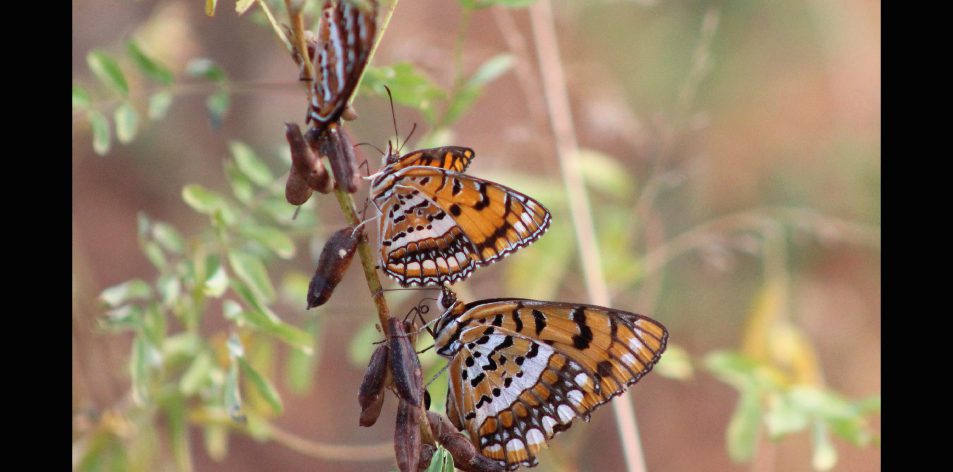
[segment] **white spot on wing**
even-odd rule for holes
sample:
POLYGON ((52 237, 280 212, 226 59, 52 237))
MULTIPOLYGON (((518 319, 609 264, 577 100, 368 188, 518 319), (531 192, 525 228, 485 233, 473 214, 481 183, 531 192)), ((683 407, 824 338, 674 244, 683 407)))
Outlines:
POLYGON ((527 441, 530 446, 544 443, 545 437, 540 430, 534 428, 527 431, 526 436, 527 441))
POLYGON ((549 416, 545 416, 542 418, 542 422, 548 436, 552 436, 554 432, 553 426, 559 423, 556 420, 549 416))
POLYGON ((513 439, 508 441, 506 445, 506 450, 515 452, 526 448, 524 444, 521 439, 513 439))
POLYGON ((635 357, 630 353, 627 353, 622 356, 621 357, 622 362, 623 362, 627 365, 631 366, 635 365, 637 361, 635 357))
POLYGON ((571 390, 566 396, 576 405, 580 405, 582 402, 584 396, 582 392, 578 390, 571 390))
POLYGON ((568 423, 574 418, 575 414, 574 410, 570 406, 562 404, 556 409, 562 423, 568 423))
POLYGON ((589 376, 588 375, 584 373, 579 373, 574 379, 575 383, 582 387, 584 387, 588 384, 589 380, 589 376))

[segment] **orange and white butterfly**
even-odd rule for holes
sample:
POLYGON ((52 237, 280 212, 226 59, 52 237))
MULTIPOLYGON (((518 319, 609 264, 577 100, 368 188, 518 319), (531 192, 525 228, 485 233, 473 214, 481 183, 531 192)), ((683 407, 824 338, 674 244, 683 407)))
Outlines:
POLYGON ((537 465, 537 454, 554 435, 570 427, 573 419, 580 416, 587 422, 592 411, 616 396, 650 372, 666 347, 668 332, 662 324, 642 315, 591 305, 509 298, 483 300, 464 304, 445 286, 439 302, 447 310, 437 323, 435 346, 438 354, 450 359, 447 415, 458 429, 467 431, 471 440, 484 456, 497 461, 507 469, 537 465))
POLYGON ((402 285, 439 285, 464 280, 479 266, 488 265, 533 242, 545 232, 551 221, 550 213, 537 201, 508 187, 463 173, 474 157, 474 151, 470 148, 451 146, 414 151, 398 157, 395 152, 385 155, 385 166, 372 182, 370 197, 381 213, 379 227, 381 268, 402 285))

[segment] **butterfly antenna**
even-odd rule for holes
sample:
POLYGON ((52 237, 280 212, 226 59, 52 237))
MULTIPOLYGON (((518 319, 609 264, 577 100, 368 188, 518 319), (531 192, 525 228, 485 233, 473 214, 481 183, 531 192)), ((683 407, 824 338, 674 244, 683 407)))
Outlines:
MULTIPOLYGON (((405 145, 409 141, 411 137, 414 133, 417 127, 416 121, 413 125, 412 129, 405 140, 405 145)), ((402 147, 398 149, 397 153, 400 154, 402 147)))
POLYGON ((399 150, 399 133, 397 129, 396 118, 396 114, 394 106, 392 94, 390 88, 386 85, 383 86, 387 92, 392 112, 392 120, 395 132, 395 137, 396 141, 395 145, 399 150))
POLYGON ((429 380, 425 386, 425 388, 429 387, 430 385, 431 384, 445 372, 449 366, 449 361, 444 367, 429 380))
POLYGON ((376 150, 381 154, 385 154, 384 153, 381 149, 370 143, 366 142, 356 144, 352 147, 357 148, 358 146, 365 145, 370 146, 376 150))

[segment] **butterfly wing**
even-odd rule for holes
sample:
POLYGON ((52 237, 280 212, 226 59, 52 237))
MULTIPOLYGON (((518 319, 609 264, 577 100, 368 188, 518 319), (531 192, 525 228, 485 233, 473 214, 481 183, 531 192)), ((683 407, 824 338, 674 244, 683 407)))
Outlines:
POLYGON ((383 213, 380 226, 382 268, 403 285, 452 283, 467 278, 477 265, 487 265, 537 240, 549 226, 551 215, 541 204, 529 197, 502 185, 435 166, 410 166, 394 173, 394 184, 376 198, 383 213))
POLYGON ((568 428, 575 416, 587 420, 594 409, 620 394, 652 369, 667 345, 667 331, 660 323, 640 315, 588 305, 509 299, 483 301, 467 305, 467 312, 459 318, 461 327, 444 344, 457 341, 462 345, 451 362, 448 415, 456 415, 455 422, 463 425, 483 455, 496 460, 509 469, 535 465, 538 452, 549 438, 568 428))
POLYGON ((508 187, 486 180, 460 173, 425 167, 410 167, 398 173, 406 184, 419 190, 450 216, 462 230, 479 255, 478 264, 486 265, 534 242, 547 230, 551 220, 551 214, 537 201, 508 187))
POLYGON ((396 171, 406 167, 419 166, 437 167, 456 172, 464 172, 468 167, 475 156, 474 151, 470 148, 454 146, 447 146, 445 147, 417 150, 396 158, 395 162, 389 164, 388 171, 396 171))
POLYGON ((307 121, 315 120, 322 125, 338 121, 346 106, 369 59, 376 33, 376 16, 377 4, 376 0, 369 0, 369 8, 365 10, 345 0, 326 0, 323 9, 322 21, 319 29, 314 61, 313 97, 309 109, 307 121))
POLYGON ((462 280, 468 277, 477 266, 478 257, 475 248, 469 243, 463 230, 449 215, 417 190, 406 187, 395 187, 380 204, 382 213, 379 230, 380 242, 381 268, 402 285, 431 285, 462 280))

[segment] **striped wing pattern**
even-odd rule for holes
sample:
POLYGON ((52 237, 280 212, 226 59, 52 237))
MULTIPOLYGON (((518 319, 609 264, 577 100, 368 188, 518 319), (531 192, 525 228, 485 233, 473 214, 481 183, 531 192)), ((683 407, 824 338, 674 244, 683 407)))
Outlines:
POLYGON ((306 121, 314 121, 325 126, 338 121, 346 106, 368 61, 373 45, 376 33, 376 20, 377 0, 368 0, 369 10, 364 10, 346 0, 326 0, 323 7, 323 12, 314 59, 315 78, 313 84, 313 96, 306 121))
POLYGON ((462 173, 473 159, 473 151, 466 148, 441 148, 413 152, 392 163, 376 178, 372 188, 373 199, 382 213, 379 230, 380 238, 381 268, 402 285, 436 285, 466 280, 476 267, 490 264, 538 239, 548 227, 551 219, 549 212, 537 201, 508 187, 462 173))
POLYGON ((466 430, 483 455, 496 460, 509 470, 536 465, 538 452, 555 434, 570 427, 573 419, 579 416, 587 421, 592 411, 619 394, 650 371, 664 351, 668 335, 664 326, 645 316, 596 306, 517 299, 483 300, 465 305, 459 302, 450 315, 454 320, 441 325, 436 344, 438 353, 451 359, 447 414, 458 428, 466 430))

